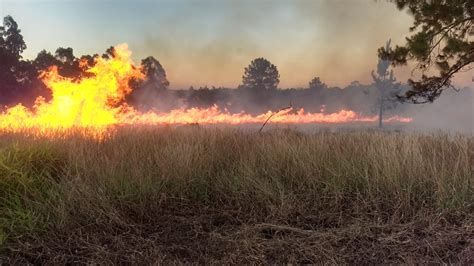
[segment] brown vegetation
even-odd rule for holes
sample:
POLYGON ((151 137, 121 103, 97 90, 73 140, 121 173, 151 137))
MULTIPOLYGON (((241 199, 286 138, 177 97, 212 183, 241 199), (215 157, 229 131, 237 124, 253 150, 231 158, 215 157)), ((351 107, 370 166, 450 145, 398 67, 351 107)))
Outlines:
POLYGON ((100 141, 84 137, 75 133, 53 139, 33 137, 24 134, 2 133, 0 139, 0 263, 152 263, 156 262, 241 263, 312 263, 319 262, 342 263, 474 263, 474 195, 472 169, 473 137, 460 136, 372 132, 323 132, 307 134, 286 130, 276 130, 257 134, 234 129, 174 128, 119 128, 111 137, 100 141))

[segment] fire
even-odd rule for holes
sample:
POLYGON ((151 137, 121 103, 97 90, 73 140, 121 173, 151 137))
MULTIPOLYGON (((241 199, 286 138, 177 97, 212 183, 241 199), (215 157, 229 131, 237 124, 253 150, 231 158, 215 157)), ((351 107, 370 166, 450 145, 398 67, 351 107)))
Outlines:
MULTIPOLYGON (((35 129, 45 133, 56 130, 75 128, 88 128, 97 133, 104 132, 113 125, 140 124, 186 124, 190 123, 209 124, 228 124, 229 125, 263 123, 272 115, 272 123, 334 123, 357 122, 373 122, 377 120, 376 116, 361 116, 351 110, 344 110, 330 114, 306 112, 302 109, 298 110, 289 109, 279 112, 268 112, 258 115, 253 115, 242 113, 233 114, 226 110, 222 111, 216 106, 205 109, 194 108, 173 110, 167 113, 157 112, 140 113, 122 101, 131 91, 129 80, 144 78, 141 70, 133 65, 131 54, 126 44, 115 47, 114 55, 111 59, 97 58, 95 66, 86 71, 93 74, 78 81, 63 77, 58 74, 57 68, 53 67, 46 72, 42 74, 42 80, 52 92, 52 100, 46 101, 43 97, 38 97, 34 106, 31 110, 21 105, 14 106, 0 114, 0 129, 4 131, 17 131, 25 129, 35 129)), ((388 122, 411 122, 410 118, 392 117, 384 120, 388 122)))
MULTIPOLYGON (((366 122, 375 122, 379 118, 375 116, 359 116, 356 112, 344 109, 338 112, 329 114, 319 113, 309 113, 302 109, 296 110, 292 108, 279 112, 275 112, 269 111, 265 113, 254 116, 244 113, 233 114, 226 111, 222 111, 216 106, 214 106, 206 109, 193 108, 173 110, 167 113, 151 112, 136 116, 130 117, 124 120, 123 123, 144 124, 187 124, 191 123, 206 124, 228 124, 232 125, 245 124, 259 124, 263 123, 270 117, 272 117, 272 123, 291 124, 328 123, 366 122)), ((392 122, 396 121, 404 123, 411 122, 411 118, 406 118, 396 116, 384 119, 384 122, 392 122)))
POLYGON ((59 75, 56 67, 51 68, 48 72, 43 73, 42 78, 47 87, 51 89, 53 99, 47 103, 43 98, 38 98, 32 110, 28 110, 20 104, 8 110, 0 118, 0 128, 6 128, 29 127, 52 128, 89 127, 102 127, 120 122, 120 112, 124 106, 113 107, 118 103, 131 91, 128 82, 131 78, 140 78, 142 74, 138 68, 134 67, 130 60, 130 53, 125 45, 117 46, 115 57, 112 61, 98 58, 95 66, 87 71, 95 76, 76 82, 59 75))

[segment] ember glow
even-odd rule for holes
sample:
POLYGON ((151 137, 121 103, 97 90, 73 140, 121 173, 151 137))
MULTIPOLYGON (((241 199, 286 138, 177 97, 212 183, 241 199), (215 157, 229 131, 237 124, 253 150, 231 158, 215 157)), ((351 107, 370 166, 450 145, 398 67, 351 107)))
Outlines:
MULTIPOLYGON (((271 116, 271 122, 289 124, 368 122, 377 122, 377 116, 361 116, 350 110, 343 110, 331 114, 306 112, 302 109, 296 110, 290 108, 280 112, 269 111, 258 115, 252 115, 244 113, 231 113, 226 110, 221 110, 216 106, 204 109, 194 108, 173 110, 165 113, 156 111, 143 113, 137 111, 123 101, 126 95, 132 92, 128 82, 133 78, 138 79, 144 77, 139 67, 134 66, 131 60, 131 54, 126 44, 115 46, 115 55, 112 59, 97 58, 95 66, 87 71, 93 75, 77 81, 60 76, 54 67, 42 74, 42 80, 52 92, 52 99, 48 101, 41 97, 37 98, 34 106, 31 110, 20 104, 10 108, 0 114, 0 129, 4 131, 17 131, 27 129, 36 129, 40 132, 45 133, 56 130, 75 128, 87 128, 98 133, 103 132, 115 125, 140 124, 151 125, 165 125, 197 123, 202 124, 227 124, 231 125, 248 124, 262 124, 271 116)), ((385 118, 385 122, 397 122, 406 123, 411 122, 411 118, 396 117, 385 118)))

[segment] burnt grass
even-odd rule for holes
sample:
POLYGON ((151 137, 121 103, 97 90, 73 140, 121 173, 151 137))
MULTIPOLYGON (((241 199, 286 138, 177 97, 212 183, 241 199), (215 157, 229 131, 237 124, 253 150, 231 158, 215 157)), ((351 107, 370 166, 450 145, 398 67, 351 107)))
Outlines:
POLYGON ((118 264, 193 263, 204 264, 305 263, 368 264, 391 263, 441 263, 474 264, 473 137, 460 135, 374 132, 302 133, 290 130, 273 130, 260 134, 230 129, 183 128, 121 128, 105 139, 94 139, 75 132, 44 137, 4 132, 0 137, 0 264, 118 264))

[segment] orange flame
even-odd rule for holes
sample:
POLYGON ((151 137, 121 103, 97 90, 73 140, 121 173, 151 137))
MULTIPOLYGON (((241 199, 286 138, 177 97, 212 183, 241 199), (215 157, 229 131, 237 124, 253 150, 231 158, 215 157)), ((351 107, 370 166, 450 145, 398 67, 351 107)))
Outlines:
MULTIPOLYGON (((244 113, 233 114, 225 110, 221 111, 215 106, 204 109, 194 108, 173 110, 167 113, 157 112, 140 113, 123 102, 125 96, 131 92, 129 82, 132 78, 139 79, 144 77, 139 68, 134 66, 130 58, 131 54, 126 44, 115 46, 114 56, 110 59, 97 58, 95 66, 88 70, 92 75, 77 81, 60 76, 56 67, 53 67, 46 72, 42 74, 42 80, 52 92, 52 99, 47 102, 43 97, 38 97, 34 107, 30 110, 20 104, 8 109, 0 114, 0 129, 4 131, 17 131, 25 129, 39 129, 43 134, 56 129, 88 128, 97 133, 104 132, 110 125, 135 124, 186 124, 190 123, 209 124, 229 124, 233 125, 242 124, 264 123, 267 118, 272 116, 272 123, 334 123, 357 122, 373 122, 377 120, 376 116, 361 116, 353 111, 345 110, 330 114, 306 112, 302 109, 298 110, 289 109, 275 113, 271 111, 255 116, 244 113)), ((388 122, 411 122, 411 118, 393 117, 384 120, 388 122)))

